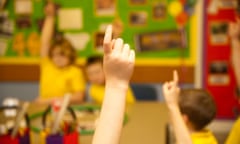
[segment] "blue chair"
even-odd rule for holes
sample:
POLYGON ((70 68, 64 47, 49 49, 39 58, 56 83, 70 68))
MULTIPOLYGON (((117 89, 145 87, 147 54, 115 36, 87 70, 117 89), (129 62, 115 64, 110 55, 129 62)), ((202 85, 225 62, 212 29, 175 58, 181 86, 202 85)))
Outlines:
POLYGON ((130 84, 131 87, 135 96, 136 100, 141 101, 153 101, 157 100, 157 92, 156 88, 148 84, 137 84, 133 83, 135 84, 130 84))

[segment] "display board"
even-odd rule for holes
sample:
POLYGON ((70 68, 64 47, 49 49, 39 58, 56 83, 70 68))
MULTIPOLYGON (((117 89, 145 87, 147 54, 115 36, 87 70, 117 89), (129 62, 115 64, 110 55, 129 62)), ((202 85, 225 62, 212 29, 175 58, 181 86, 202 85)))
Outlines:
POLYGON ((205 4, 205 33, 204 38, 205 42, 204 63, 203 65, 204 69, 204 87, 209 90, 214 97, 216 101, 218 111, 217 116, 221 118, 234 118, 240 110, 240 106, 236 97, 236 84, 234 75, 230 59, 230 54, 231 48, 230 41, 228 35, 228 24, 236 20, 237 15, 236 11, 237 7, 237 0, 208 0, 205 4))
MULTIPOLYGON (((116 37, 121 36, 124 40, 130 44, 131 48, 136 50, 137 61, 137 65, 180 65, 183 63, 192 66, 195 64, 195 54, 197 34, 195 32, 198 23, 196 16, 200 11, 195 12, 193 7, 187 8, 183 3, 181 11, 183 8, 189 16, 183 15, 175 17, 179 7, 176 2, 183 2, 179 0, 79 0, 73 0, 69 1, 63 0, 54 0, 57 6, 58 11, 56 17, 56 28, 57 32, 62 33, 73 45, 77 49, 78 55, 78 63, 82 64, 87 57, 93 54, 102 52, 102 40, 104 35, 104 31, 107 25, 114 24, 116 37), (184 28, 178 27, 179 22, 185 21, 184 28)), ((8 0, 4 10, 0 12, 0 18, 2 22, 0 29, 0 64, 38 64, 39 60, 40 38, 42 23, 44 19, 44 7, 47 1, 41 0, 8 0)))

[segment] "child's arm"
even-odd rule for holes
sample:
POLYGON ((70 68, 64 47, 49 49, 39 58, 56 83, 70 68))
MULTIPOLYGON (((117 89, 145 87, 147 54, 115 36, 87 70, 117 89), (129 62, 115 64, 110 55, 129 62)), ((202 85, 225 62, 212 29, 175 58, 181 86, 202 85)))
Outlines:
POLYGON ((44 21, 44 22, 41 35, 41 57, 46 57, 48 56, 48 52, 51 44, 51 40, 53 36, 54 29, 55 13, 55 9, 54 4, 50 2, 51 3, 48 3, 45 9, 46 17, 44 21))
POLYGON ((180 89, 178 86, 178 75, 176 71, 174 71, 173 81, 168 82, 164 83, 163 88, 163 92, 167 105, 169 109, 171 122, 172 122, 173 129, 176 137, 177 144, 191 144, 192 142, 189 131, 188 130, 186 125, 183 120, 178 104, 178 99, 180 91, 180 89))
POLYGON ((229 28, 229 35, 231 39, 232 48, 231 51, 231 57, 233 68, 235 75, 236 80, 238 88, 240 89, 240 44, 239 40, 240 34, 240 19, 237 18, 237 22, 235 23, 230 23, 229 28))
POLYGON ((135 54, 133 50, 130 50, 129 45, 123 43, 123 39, 112 40, 112 28, 113 27, 109 26, 106 31, 104 39, 104 64, 103 64, 106 80, 105 91, 105 95, 101 111, 99 122, 96 129, 93 139, 93 144, 115 144, 119 143, 123 121, 125 106, 126 93, 128 88, 129 81, 133 71, 134 64, 135 58, 135 54))

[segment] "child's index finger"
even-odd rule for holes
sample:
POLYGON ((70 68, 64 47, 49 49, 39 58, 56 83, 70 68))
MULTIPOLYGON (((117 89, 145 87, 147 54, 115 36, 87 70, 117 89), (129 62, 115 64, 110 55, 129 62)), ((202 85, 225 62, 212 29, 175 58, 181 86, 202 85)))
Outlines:
POLYGON ((105 32, 104 41, 103 39, 104 52, 108 53, 109 52, 111 51, 111 47, 112 35, 112 26, 110 25, 108 26, 107 27, 107 28, 105 32))
POLYGON ((179 80, 177 71, 175 70, 174 69, 173 76, 173 81, 177 83, 178 83, 179 80))

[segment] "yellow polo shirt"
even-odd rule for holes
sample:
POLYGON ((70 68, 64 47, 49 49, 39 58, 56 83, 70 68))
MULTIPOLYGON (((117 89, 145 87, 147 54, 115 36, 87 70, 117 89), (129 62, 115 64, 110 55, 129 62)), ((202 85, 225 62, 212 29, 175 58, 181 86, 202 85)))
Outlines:
POLYGON ((41 62, 41 66, 40 83, 40 97, 45 99, 46 98, 62 97, 64 94, 69 93, 73 93, 79 91, 85 91, 85 82, 84 78, 83 73, 79 67, 75 66, 69 66, 65 68, 59 68, 54 65, 48 58, 44 58, 41 62))
POLYGON ((238 118, 238 119, 234 124, 226 141, 226 144, 240 144, 240 118, 238 118))
POLYGON ((211 131, 207 130, 202 130, 204 131, 192 133, 191 136, 193 143, 194 144, 217 144, 217 141, 215 137, 212 133, 211 131))
MULTIPOLYGON (((105 90, 105 86, 103 85, 99 85, 91 84, 89 88, 89 95, 92 100, 96 103, 98 104, 102 104, 104 97, 105 90)), ((127 92, 127 95, 126 100, 127 104, 131 104, 135 102, 135 98, 131 89, 129 88, 127 92)))

